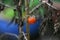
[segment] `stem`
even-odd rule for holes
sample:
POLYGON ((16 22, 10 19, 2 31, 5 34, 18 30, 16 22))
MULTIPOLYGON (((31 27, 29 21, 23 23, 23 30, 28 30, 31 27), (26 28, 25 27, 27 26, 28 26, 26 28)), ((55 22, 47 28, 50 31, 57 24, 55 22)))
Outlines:
MULTIPOLYGON (((27 35, 27 39, 30 40, 30 33, 28 21, 27 22, 28 17, 26 17, 26 29, 27 35)), ((26 16, 28 16, 29 12, 29 0, 25 0, 25 8, 26 16)))

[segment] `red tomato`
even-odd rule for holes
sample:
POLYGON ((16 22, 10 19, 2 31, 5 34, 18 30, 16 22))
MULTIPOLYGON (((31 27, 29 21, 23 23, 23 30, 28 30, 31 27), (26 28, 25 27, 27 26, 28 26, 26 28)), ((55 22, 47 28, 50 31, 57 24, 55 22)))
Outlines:
POLYGON ((30 24, 34 24, 36 22, 36 18, 32 16, 33 17, 29 17, 28 20, 29 25, 30 24))

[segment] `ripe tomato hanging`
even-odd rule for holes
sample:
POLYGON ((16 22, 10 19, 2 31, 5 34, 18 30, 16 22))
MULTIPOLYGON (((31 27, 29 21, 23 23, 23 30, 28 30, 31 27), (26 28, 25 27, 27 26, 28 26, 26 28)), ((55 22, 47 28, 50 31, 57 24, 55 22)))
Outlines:
POLYGON ((28 17, 28 22, 29 24, 33 24, 37 21, 36 20, 35 16, 32 16, 28 17))

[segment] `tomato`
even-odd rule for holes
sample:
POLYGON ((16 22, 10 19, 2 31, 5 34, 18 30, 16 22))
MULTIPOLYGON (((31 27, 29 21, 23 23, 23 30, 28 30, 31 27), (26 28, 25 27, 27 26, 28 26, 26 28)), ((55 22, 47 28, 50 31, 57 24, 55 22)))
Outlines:
POLYGON ((33 15, 32 17, 28 17, 28 23, 30 24, 34 24, 36 21, 36 19, 33 15))

